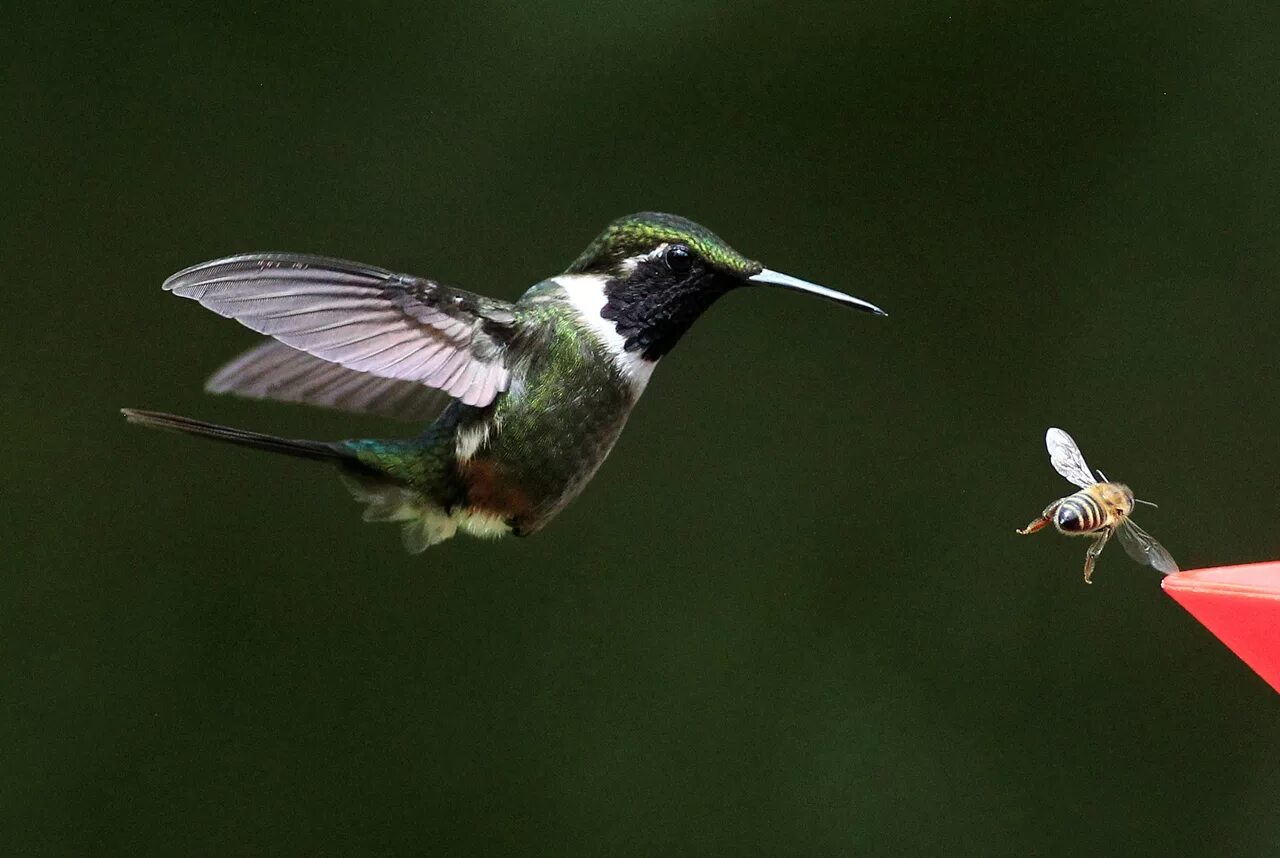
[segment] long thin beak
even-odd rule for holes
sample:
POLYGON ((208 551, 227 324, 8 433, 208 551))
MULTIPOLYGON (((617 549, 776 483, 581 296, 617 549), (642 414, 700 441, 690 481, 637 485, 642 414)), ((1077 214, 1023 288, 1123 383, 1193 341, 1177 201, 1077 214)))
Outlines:
POLYGON ((789 275, 763 268, 759 273, 748 278, 749 282, 779 287, 785 289, 813 294, 843 305, 882 316, 887 316, 886 312, 873 304, 857 298, 789 275))

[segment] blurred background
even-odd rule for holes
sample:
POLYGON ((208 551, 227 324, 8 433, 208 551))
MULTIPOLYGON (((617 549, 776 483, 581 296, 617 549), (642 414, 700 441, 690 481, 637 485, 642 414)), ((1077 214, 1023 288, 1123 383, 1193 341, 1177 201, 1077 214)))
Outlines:
POLYGON ((1090 588, 1079 579, 1085 542, 1012 532, 1071 487, 1049 468, 1042 435, 1050 424, 1072 431, 1091 463, 1162 505, 1137 517, 1187 567, 1278 558, 1280 307, 1280 8, 1271 3, 786 3, 534 3, 411 3, 133 7, 56 3, 6 9, 0 32, 4 101, 0 268, 6 288, 0 601, 0 839, 7 854, 703 854, 1262 855, 1280 851, 1280 722, 1276 694, 1159 590, 1159 576, 1109 547, 1090 588), (158 288, 173 270, 232 251, 286 249, 356 258, 508 299, 566 266, 609 219, 641 208, 678 212, 706 224, 750 257, 885 306, 878 320, 780 291, 729 295, 663 363, 614 454, 581 499, 536 538, 490 544, 460 538, 416 558, 403 554, 394 528, 360 524, 358 506, 324 468, 126 427, 119 406, 149 407, 302 438, 410 435, 414 427, 290 406, 205 396, 202 380, 256 336, 158 288))

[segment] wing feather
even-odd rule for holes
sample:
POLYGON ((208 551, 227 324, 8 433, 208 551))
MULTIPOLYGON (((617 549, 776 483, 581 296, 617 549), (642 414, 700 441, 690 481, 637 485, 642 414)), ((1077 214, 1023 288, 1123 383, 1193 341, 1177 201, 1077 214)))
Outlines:
POLYGON ((447 393, 416 382, 378 376, 349 369, 291 348, 276 340, 268 339, 222 366, 206 383, 206 390, 213 393, 227 393, 249 398, 264 399, 326 407, 350 412, 375 414, 392 418, 422 422, 433 420, 451 399, 447 393))
MULTIPOLYGON (((356 262, 296 254, 268 253, 235 256, 204 263, 178 273, 165 282, 165 288, 310 356, 371 376, 440 388, 469 405, 486 406, 509 385, 510 373, 504 362, 506 346, 514 332, 514 306, 415 277, 356 262)), ((282 365, 302 366, 296 359, 270 353, 282 365)), ((235 386, 251 390, 254 384, 237 376, 235 386)), ((364 388, 350 380, 342 381, 353 390, 364 388)), ((285 398, 276 387, 272 398, 285 398)), ((235 362, 214 377, 220 378, 235 362)))

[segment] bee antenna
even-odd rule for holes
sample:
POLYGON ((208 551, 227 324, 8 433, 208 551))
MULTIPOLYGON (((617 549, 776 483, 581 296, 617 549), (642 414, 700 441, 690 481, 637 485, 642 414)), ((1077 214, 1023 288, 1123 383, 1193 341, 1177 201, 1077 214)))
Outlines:
POLYGON ((1135 498, 1135 503, 1140 503, 1154 508, 1158 508, 1158 504, 1152 502, 1137 498, 1135 498))

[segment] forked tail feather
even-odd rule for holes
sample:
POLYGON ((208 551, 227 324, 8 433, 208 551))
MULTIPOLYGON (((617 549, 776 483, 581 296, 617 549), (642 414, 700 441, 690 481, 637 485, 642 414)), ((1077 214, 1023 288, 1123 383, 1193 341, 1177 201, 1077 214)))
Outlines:
POLYGON ((171 414, 123 407, 122 412, 130 423, 146 427, 179 432, 241 446, 269 451, 307 459, 359 466, 358 459, 352 453, 335 444, 315 441, 284 438, 267 434, 243 430, 171 414))

